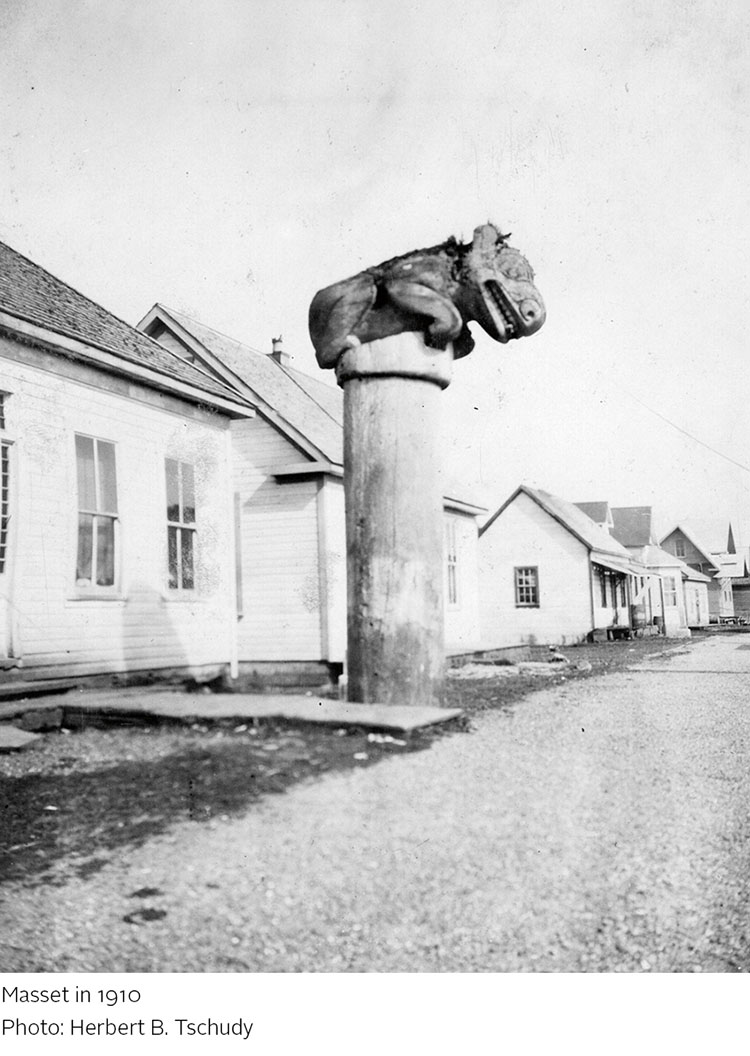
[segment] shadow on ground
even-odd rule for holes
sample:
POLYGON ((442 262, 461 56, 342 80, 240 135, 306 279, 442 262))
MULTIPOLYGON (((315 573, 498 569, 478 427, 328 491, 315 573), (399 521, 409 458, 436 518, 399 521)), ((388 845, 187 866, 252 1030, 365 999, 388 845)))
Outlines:
POLYGON ((114 852, 136 847, 180 821, 206 823, 239 815, 262 796, 278 793, 303 780, 327 772, 371 765, 388 755, 426 749, 440 733, 430 730, 401 739, 359 731, 240 726, 235 731, 201 727, 192 728, 158 727, 93 730, 67 736, 63 733, 49 735, 43 754, 26 755, 26 773, 0 777, 0 877, 29 884, 63 885, 71 874, 85 879, 101 870, 114 852))
MULTIPOLYGON (((466 719, 400 739, 358 730, 264 725, 124 726, 48 734, 43 747, 4 763, 0 772, 0 879, 20 881, 28 886, 64 884, 71 875, 84 879, 99 872, 114 853, 139 846, 182 820, 209 824, 239 815, 262 796, 280 793, 299 782, 324 773, 371 765, 391 754, 424 750, 439 736, 469 728, 469 716, 491 709, 512 713, 517 702, 536 689, 554 687, 582 675, 568 668, 546 679, 522 677, 463 682, 448 679, 447 704, 465 709, 466 719)), ((620 670, 648 655, 666 654, 684 646, 682 642, 666 643, 662 638, 575 648, 569 652, 572 661, 589 660, 589 675, 620 670)))

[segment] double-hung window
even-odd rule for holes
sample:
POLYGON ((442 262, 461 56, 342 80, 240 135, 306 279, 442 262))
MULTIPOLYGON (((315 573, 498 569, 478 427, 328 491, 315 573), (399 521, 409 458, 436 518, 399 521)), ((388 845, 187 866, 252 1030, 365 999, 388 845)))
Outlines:
POLYGON ((515 586, 515 601, 516 607, 539 607, 539 579, 537 566, 522 566, 514 568, 515 586))
POLYGON ((673 607, 677 606, 677 587, 675 578, 671 576, 666 576, 664 579, 664 597, 665 605, 669 607, 673 607))
POLYGON ((168 583, 170 590, 192 590, 195 586, 196 529, 196 512, 194 470, 193 464, 168 458, 165 462, 166 476, 168 565, 168 583))
POLYGON ((78 496, 78 534, 76 584, 79 589, 114 588, 116 579, 118 512, 115 445, 110 442, 82 435, 75 435, 78 496))

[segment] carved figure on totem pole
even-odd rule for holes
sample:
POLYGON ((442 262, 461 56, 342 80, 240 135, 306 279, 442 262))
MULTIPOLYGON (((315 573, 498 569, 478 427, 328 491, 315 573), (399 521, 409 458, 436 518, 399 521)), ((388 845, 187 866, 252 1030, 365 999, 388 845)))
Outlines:
POLYGON ((475 345, 467 324, 476 320, 492 338, 502 343, 533 334, 542 326, 546 314, 542 298, 534 283, 534 271, 521 253, 507 244, 507 238, 492 223, 476 227, 472 243, 462 244, 452 237, 442 244, 401 255, 317 292, 310 306, 309 329, 320 367, 333 368, 343 353, 355 346, 409 331, 423 332, 427 346, 443 349, 452 341, 455 359, 467 355, 475 345))

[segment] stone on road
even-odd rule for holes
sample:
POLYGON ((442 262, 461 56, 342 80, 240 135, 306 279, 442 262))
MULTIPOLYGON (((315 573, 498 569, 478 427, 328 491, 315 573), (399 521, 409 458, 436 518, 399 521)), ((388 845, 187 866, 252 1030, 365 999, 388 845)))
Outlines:
POLYGON ((203 824, 182 822, 91 877, 35 890, 33 900, 14 896, 14 885, 6 885, 2 949, 6 970, 109 971, 623 971, 627 972, 744 971, 750 967, 749 652, 722 638, 725 664, 714 641, 691 645, 692 668, 681 670, 682 661, 546 688, 516 703, 512 711, 481 713, 470 732, 443 737, 422 753, 390 757, 370 768, 331 775, 255 804, 240 818, 203 824))

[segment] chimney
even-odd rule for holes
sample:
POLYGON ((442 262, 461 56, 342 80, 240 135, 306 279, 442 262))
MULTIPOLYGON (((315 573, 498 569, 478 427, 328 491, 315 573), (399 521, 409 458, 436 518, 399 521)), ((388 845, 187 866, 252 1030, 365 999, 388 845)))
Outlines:
POLYGON ((280 336, 272 339, 272 351, 269 358, 271 358, 280 365, 285 367, 289 366, 291 356, 283 350, 283 340, 282 336, 280 336))

